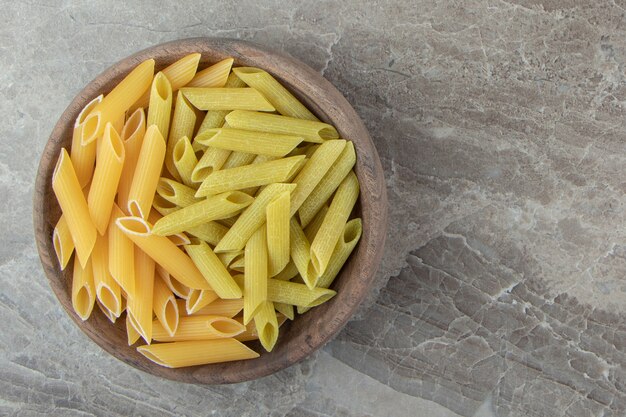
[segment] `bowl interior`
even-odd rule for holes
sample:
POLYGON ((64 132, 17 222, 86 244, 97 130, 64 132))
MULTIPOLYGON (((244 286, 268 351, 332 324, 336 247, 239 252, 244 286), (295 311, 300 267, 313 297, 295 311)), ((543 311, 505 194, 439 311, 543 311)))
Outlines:
POLYGON ((344 326, 369 289, 382 256, 387 224, 387 200, 382 168, 375 148, 361 120, 343 96, 327 81, 311 68, 294 58, 270 51, 252 43, 226 39, 197 38, 171 42, 146 49, 119 62, 100 75, 80 92, 59 119, 44 150, 38 171, 34 200, 34 226, 39 253, 46 274, 57 297, 70 316, 88 336, 105 350, 124 362, 149 373, 179 381, 202 383, 229 383, 245 381, 270 374, 299 361, 324 344, 344 326), (258 359, 177 369, 168 369, 152 363, 127 345, 124 320, 120 318, 114 326, 96 309, 88 321, 82 322, 73 311, 71 303, 71 266, 62 272, 57 263, 52 243, 52 231, 61 213, 51 186, 51 175, 61 147, 69 148, 74 120, 85 104, 100 93, 107 93, 131 70, 144 59, 155 58, 158 70, 192 52, 202 53, 201 68, 228 57, 235 58, 235 66, 255 66, 265 69, 273 75, 322 120, 335 125, 342 136, 353 141, 357 152, 356 173, 360 182, 361 194, 355 210, 363 220, 363 234, 360 242, 332 286, 339 293, 332 300, 283 325, 275 349, 270 353, 263 352, 259 345, 251 346, 262 354, 258 359))

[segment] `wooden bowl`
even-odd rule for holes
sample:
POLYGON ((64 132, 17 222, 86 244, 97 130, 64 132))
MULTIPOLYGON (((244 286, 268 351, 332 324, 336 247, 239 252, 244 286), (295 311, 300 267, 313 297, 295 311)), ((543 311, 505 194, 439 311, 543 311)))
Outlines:
POLYGON ((196 38, 165 43, 146 49, 122 60, 102 73, 79 93, 60 117, 46 145, 40 163, 35 186, 33 215, 36 240, 41 261, 53 291, 69 315, 87 336, 109 353, 121 360, 148 373, 179 381, 210 384, 242 382, 268 375, 298 362, 330 340, 346 323, 369 290, 382 257, 387 225, 387 199, 382 167, 377 152, 369 135, 358 115, 338 90, 313 69, 298 60, 251 43, 232 39, 196 38), (107 93, 140 62, 154 57, 157 69, 161 69, 193 51, 202 53, 201 67, 228 57, 234 58, 236 66, 256 66, 266 70, 272 74, 322 120, 335 125, 341 136, 354 141, 357 155, 356 172, 362 189, 356 211, 363 221, 363 234, 359 244, 332 286, 339 293, 332 300, 281 326, 279 339, 272 353, 262 353, 258 359, 176 369, 169 369, 152 363, 127 344, 124 320, 118 320, 114 326, 96 308, 88 321, 82 322, 73 311, 71 301, 71 265, 61 272, 55 256, 52 240, 53 229, 60 216, 60 210, 51 187, 52 172, 62 146, 69 150, 74 122, 80 110, 92 99, 102 93, 107 93))

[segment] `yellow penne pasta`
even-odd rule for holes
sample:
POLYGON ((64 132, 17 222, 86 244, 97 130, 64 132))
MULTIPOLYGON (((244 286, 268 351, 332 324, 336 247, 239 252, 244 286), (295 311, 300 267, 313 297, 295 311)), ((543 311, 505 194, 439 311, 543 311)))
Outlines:
POLYGON ((83 188, 91 179, 95 165, 96 153, 96 143, 93 142, 83 146, 81 142, 82 131, 86 118, 95 107, 102 101, 103 95, 100 95, 91 101, 82 109, 77 118, 74 125, 70 155, 79 183, 83 188))
POLYGON ((208 147, 212 147, 234 151, 282 157, 288 154, 297 146, 302 142, 303 138, 295 136, 228 128, 219 128, 215 129, 208 129, 194 139, 196 142, 208 147))
POLYGON ((227 58, 203 70, 197 72, 192 80, 186 85, 189 87, 223 87, 226 83, 230 73, 232 65, 234 60, 231 58, 227 58))
MULTIPOLYGON (((177 303, 173 294, 162 280, 155 279, 153 282, 153 310, 158 321, 168 334, 174 335, 177 329, 179 322, 179 315, 177 303)), ((152 333, 154 333, 154 327, 151 322, 152 333)))
POLYGON ((181 232, 197 226, 203 223, 222 218, 226 218, 235 214, 251 204, 254 199, 246 194, 235 191, 220 194, 183 208, 167 215, 155 223, 152 233, 163 236, 181 232))
POLYGON ((291 198, 291 215, 293 216, 308 197, 330 168, 342 152, 346 145, 346 140, 329 140, 322 144, 313 154, 301 170, 293 181, 297 186, 293 192, 291 198))
POLYGON ((268 300, 275 302, 288 304, 305 307, 313 307, 321 304, 332 298, 337 293, 331 289, 319 288, 309 289, 306 285, 287 281, 282 281, 270 279, 267 286, 268 296, 268 300))
POLYGON ((323 222, 325 216, 328 210, 328 205, 324 204, 313 219, 307 226, 304 230, 306 238, 309 242, 313 241, 323 222))
POLYGON ((131 315, 136 329, 147 343, 150 343, 152 339, 152 323, 154 292, 155 270, 155 262, 143 251, 136 247, 134 249, 134 267, 136 279, 135 284, 135 291, 131 297, 129 297, 127 307, 127 314, 131 315))
POLYGON ((159 195, 155 195, 153 198, 152 206, 161 216, 165 216, 174 212, 180 209, 178 206, 168 201, 159 195))
POLYGON ((166 237, 156 235, 151 232, 151 226, 144 220, 138 217, 132 217, 117 218, 116 224, 134 243, 167 271, 175 278, 183 284, 191 288, 202 289, 210 289, 209 285, 188 256, 166 237))
POLYGON ((273 303, 274 307, 276 311, 282 314, 290 320, 294 320, 295 317, 294 306, 289 304, 281 303, 273 303))
POLYGON ((352 142, 347 142, 345 148, 334 163, 299 208, 298 211, 302 227, 306 227, 320 209, 330 198, 351 170, 356 161, 354 146, 352 142))
POLYGON ((127 214, 129 214, 128 207, 128 201, 130 190, 142 145, 146 127, 146 120, 143 108, 139 108, 132 114, 124 126, 120 136, 124 144, 125 154, 124 164, 120 178, 117 194, 117 198, 118 206, 127 214))
POLYGON ((230 265, 229 268, 235 271, 244 273, 245 269, 245 256, 243 256, 238 259, 233 261, 230 265))
POLYGON ((220 260, 209 246, 209 245, 202 241, 197 241, 189 245, 185 246, 185 250, 218 296, 223 299, 232 299, 241 298, 242 294, 241 290, 234 281, 220 260))
POLYGON ((156 125, 166 144, 167 143, 169 132, 172 102, 172 93, 171 84, 162 72, 159 72, 154 78, 151 89, 147 118, 147 126, 156 125))
POLYGON ((233 68, 233 72, 249 86, 260 92, 276 109, 280 114, 294 118, 318 121, 317 117, 310 112, 307 108, 284 87, 267 72, 261 69, 252 67, 233 68))
POLYGON ((128 346, 130 346, 137 342, 141 336, 139 332, 137 331, 132 322, 130 314, 127 313, 125 324, 127 334, 127 338, 128 346))
POLYGON ((91 259, 89 259, 84 269, 76 260, 73 267, 72 286, 72 306, 77 315, 84 321, 88 319, 93 309, 96 297, 96 291, 94 283, 93 270, 91 263, 91 259))
POLYGON ((101 136, 107 123, 114 123, 149 89, 153 78, 155 61, 152 58, 141 63, 134 69, 108 94, 103 99, 92 111, 85 120, 83 128, 81 132, 81 142, 83 146, 93 142, 101 136))
POLYGON ((359 184, 356 175, 351 171, 346 178, 341 183, 334 196, 324 220, 311 245, 311 262, 318 276, 321 276, 325 271, 336 244, 340 237, 343 230, 343 226, 347 221, 350 214, 358 197, 359 191, 359 184))
POLYGON ((161 177, 159 180, 157 187, 157 193, 166 200, 175 205, 181 207, 185 207, 198 202, 202 200, 195 197, 196 190, 192 188, 168 178, 161 177))
POLYGON ((230 155, 231 151, 215 148, 208 148, 198 162, 192 171, 191 178, 192 182, 196 184, 202 182, 209 175, 213 172, 220 169, 224 164, 230 155))
POLYGON ((173 234, 167 237, 177 246, 182 246, 189 245, 191 242, 189 238, 183 233, 173 234))
POLYGON ((153 336, 154 340, 163 342, 202 340, 208 340, 228 338, 236 336, 242 333, 246 330, 246 326, 234 319, 215 315, 195 315, 180 318, 178 327, 175 334, 172 336, 164 329, 158 321, 153 322, 153 336))
POLYGON ((100 310, 110 322, 114 324, 116 321, 118 317, 114 314, 106 307, 101 303, 99 299, 96 298, 96 303, 98 306, 100 310))
POLYGON ((119 317, 122 311, 122 298, 119 284, 114 280, 109 271, 108 252, 108 245, 107 238, 102 236, 98 236, 94 249, 92 257, 92 263, 94 283, 96 291, 96 297, 114 316, 119 317))
MULTIPOLYGON (((254 159, 250 164, 258 164, 273 161, 280 158, 272 156, 266 155, 256 155, 254 159)), ((254 197, 264 186, 260 187, 251 187, 243 189, 241 191, 254 197)), ((288 178, 287 183, 291 178, 291 177, 296 175, 307 160, 303 160, 300 167, 296 167, 296 168, 291 174, 288 178)))
POLYGON ((260 355, 240 342, 232 338, 221 339, 164 343, 142 346, 140 346, 137 350, 148 359, 160 365, 170 368, 176 368, 188 366, 194 366, 219 362, 225 362, 257 358, 260 355))
POLYGON ((290 192, 286 191, 276 197, 272 202, 267 205, 266 210, 267 235, 268 257, 268 270, 269 276, 274 276, 284 269, 290 258, 290 239, 289 235, 290 225, 290 192))
POLYGON ((205 290, 191 289, 188 297, 186 300, 186 310, 189 315, 194 314, 200 309, 213 302, 218 298, 217 294, 211 290, 205 290))
POLYGON ((199 239, 207 242, 212 245, 217 245, 227 232, 228 228, 218 223, 210 221, 187 229, 186 232, 194 236, 199 239))
POLYGON ((270 112, 275 110, 273 106, 256 90, 252 88, 194 88, 186 87, 180 90, 193 106, 201 110, 243 110, 266 111, 270 112))
POLYGON ((321 143, 327 139, 337 139, 339 136, 335 128, 331 125, 317 121, 298 119, 291 117, 252 111, 234 109, 235 111, 230 112, 225 118, 230 127, 239 129, 250 130, 272 133, 298 136, 309 142, 321 143))
POLYGON ((70 231, 64 216, 62 215, 59 219, 53 231, 53 244, 55 252, 61 268, 63 270, 65 269, 69 261, 74 250, 74 245, 70 231))
POLYGON ((173 156, 175 147, 179 140, 184 137, 192 138, 193 137, 196 120, 196 114, 194 108, 182 94, 180 91, 178 93, 170 130, 167 143, 166 155, 165 162, 167 170, 177 179, 179 179, 178 172, 175 166, 173 156))
MULTIPOLYGON (((183 299, 183 307, 184 305, 184 300, 188 298, 191 291, 191 289, 178 281, 167 272, 164 268, 157 264, 155 270, 157 276, 162 279, 168 288, 177 296, 183 299)), ((184 307, 179 309, 179 313, 182 314, 183 311, 186 311, 184 307)))
POLYGON ((125 216, 121 209, 114 204, 110 219, 108 230, 108 266, 110 274, 124 291, 129 298, 134 297, 135 291, 135 262, 134 258, 135 250, 134 246, 131 240, 116 226, 115 222, 117 219, 125 216))
MULTIPOLYGON (((227 317, 231 318, 235 316, 243 310, 243 298, 233 299, 228 300, 222 299, 217 299, 204 307, 196 311, 193 315, 213 315, 227 317)), ((183 300, 177 300, 181 317, 187 316, 185 301, 183 300)))
POLYGON ((268 278, 266 228, 262 225, 250 238, 246 244, 244 257, 245 261, 245 282, 243 290, 244 304, 244 324, 248 324, 249 321, 253 319, 259 310, 263 307, 263 303, 267 300, 267 284, 268 278))
POLYGON ((96 228, 91 218, 86 200, 73 168, 70 158, 65 149, 62 149, 60 154, 52 176, 52 186, 64 216, 66 219, 68 228, 72 236, 77 256, 80 263, 84 268, 95 244, 97 233, 96 228))
POLYGON ((318 276, 311 262, 310 255, 310 244, 296 219, 292 217, 290 224, 290 251, 292 260, 304 282, 308 288, 313 289, 316 285, 318 278, 318 276))
POLYGON ((152 125, 147 128, 141 148, 129 193, 127 210, 131 215, 146 218, 150 211, 154 197, 165 155, 166 146, 163 137, 156 126, 152 125))
POLYGON ((234 262, 238 260, 243 258, 244 251, 235 251, 231 252, 228 252, 217 254, 216 255, 220 261, 224 266, 224 267, 228 267, 234 262))
POLYGON ((277 319, 273 303, 269 301, 264 301, 254 317, 254 322, 259 338, 259 340, 266 351, 271 352, 277 341, 279 332, 277 319))
POLYGON ((251 164, 256 157, 256 155, 250 153, 238 152, 231 152, 221 168, 222 170, 228 169, 235 168, 251 164))
POLYGON ((196 197, 200 197, 217 194, 227 191, 239 190, 247 188, 275 183, 283 182, 292 176, 294 172, 298 170, 304 162, 305 156, 294 156, 261 163, 216 171, 207 176, 196 193, 196 197))
POLYGON ((189 186, 193 186, 194 184, 191 177, 194 169, 198 162, 190 141, 185 135, 176 144, 174 148, 172 157, 174 166, 179 176, 185 185, 189 186))
MULTIPOLYGON (((222 127, 224 123, 225 117, 229 112, 229 110, 217 110, 213 111, 208 111, 205 116, 198 130, 198 135, 202 134, 206 129, 222 127)), ((245 83, 234 74, 229 74, 224 87, 229 88, 240 88, 245 87, 245 83)))
POLYGON ((298 275, 298 270, 296 266, 293 262, 294 261, 290 261, 280 273, 273 277, 273 279, 280 280, 290 280, 298 275))
MULTIPOLYGON (((237 341, 238 340, 242 342, 255 340, 259 339, 256 326, 252 323, 250 323, 246 326, 246 330, 242 333, 234 337, 237 341)), ((278 313, 277 316, 278 327, 282 326, 287 319, 282 313, 278 313)), ((234 318, 243 323, 243 318, 240 316, 234 318)))

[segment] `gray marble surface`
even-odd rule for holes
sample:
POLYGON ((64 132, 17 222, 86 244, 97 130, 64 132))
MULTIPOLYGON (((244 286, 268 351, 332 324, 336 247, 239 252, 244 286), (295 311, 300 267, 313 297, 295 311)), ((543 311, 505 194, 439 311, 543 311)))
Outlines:
POLYGON ((619 0, 356 1, 179 1, 0 1, 4 24, 0 28, 0 234, 0 415, 33 416, 203 416, 626 416, 626 326, 623 308, 626 298, 626 82, 626 2, 619 0), (291 53, 318 70, 345 94, 369 127, 385 167, 390 199, 390 235, 376 290, 358 315, 335 340, 305 362, 262 380, 230 386, 195 386, 170 382, 141 373, 106 355, 72 324, 51 293, 36 256, 30 215, 33 184, 39 156, 56 119, 80 88, 112 63, 138 50, 163 41, 194 36, 221 36, 248 39, 291 53))

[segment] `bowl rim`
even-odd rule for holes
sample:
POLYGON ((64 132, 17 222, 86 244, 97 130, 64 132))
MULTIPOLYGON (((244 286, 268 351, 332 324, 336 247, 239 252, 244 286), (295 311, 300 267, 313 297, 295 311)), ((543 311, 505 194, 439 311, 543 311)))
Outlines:
MULTIPOLYGON (((345 325, 368 293, 382 259, 387 229, 388 207, 383 168, 374 144, 360 117, 341 93, 318 72, 294 57, 248 41, 226 38, 201 37, 176 40, 151 46, 116 62, 88 83, 74 98, 63 112, 51 133, 42 153, 37 173, 33 198, 33 222, 37 248, 44 272, 55 295, 70 317, 87 336, 104 350, 121 361, 150 374, 182 382, 212 384, 241 382, 266 376, 297 363, 330 341, 345 325), (113 330, 106 338, 96 329, 103 318, 93 318, 103 315, 93 314, 89 320, 82 322, 73 311, 68 290, 68 270, 60 271, 52 244, 52 230, 60 212, 51 189, 51 173, 60 148, 69 142, 68 134, 76 116, 86 103, 101 92, 108 91, 139 63, 147 58, 155 58, 159 69, 192 52, 202 53, 201 63, 231 56, 238 62, 252 61, 272 74, 322 120, 332 122, 343 136, 353 140, 357 151, 356 173, 361 185, 361 193, 359 197, 364 225, 361 240, 341 272, 338 281, 345 275, 359 275, 358 292, 338 295, 329 302, 337 312, 324 324, 320 318, 307 320, 311 328, 295 330, 295 337, 288 340, 280 355, 263 352, 258 359, 175 369, 165 368, 152 363, 136 352, 135 348, 113 343, 110 338, 125 339, 119 319, 116 326, 106 321, 113 330), (341 297, 343 304, 335 305, 341 297), (366 225, 366 217, 372 222, 366 225)), ((292 324, 303 320, 303 316, 295 319, 292 324)))

